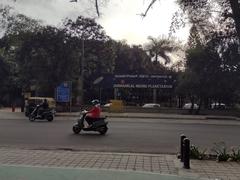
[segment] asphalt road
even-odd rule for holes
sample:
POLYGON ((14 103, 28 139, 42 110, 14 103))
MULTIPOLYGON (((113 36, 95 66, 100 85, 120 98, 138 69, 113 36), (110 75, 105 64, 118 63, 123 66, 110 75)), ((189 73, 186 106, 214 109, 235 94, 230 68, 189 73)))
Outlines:
POLYGON ((113 119, 109 118, 109 130, 105 136, 102 136, 94 132, 82 132, 78 135, 73 134, 72 130, 72 126, 75 121, 73 119, 63 120, 57 118, 52 122, 41 121, 37 122, 30 122, 25 118, 11 119, 0 119, 0 146, 9 146, 20 147, 30 149, 54 149, 77 150, 102 151, 111 152, 128 152, 151 153, 176 153, 179 147, 179 135, 183 133, 189 137, 192 143, 203 148, 208 148, 213 147, 213 143, 222 141, 226 142, 229 147, 240 145, 239 137, 240 133, 240 123, 225 125, 227 124, 215 123, 203 123, 197 120, 184 122, 180 120, 176 121, 151 119, 140 119, 136 120, 126 119, 113 119))

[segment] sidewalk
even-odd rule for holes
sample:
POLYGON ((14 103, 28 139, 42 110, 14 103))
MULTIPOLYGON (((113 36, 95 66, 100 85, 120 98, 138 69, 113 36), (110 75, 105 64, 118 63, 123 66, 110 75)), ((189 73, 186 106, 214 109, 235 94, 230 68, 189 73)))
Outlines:
POLYGON ((65 179, 71 180, 76 179, 103 179, 108 180, 112 179, 137 180, 143 180, 147 179, 152 180, 158 179, 169 180, 206 179, 233 180, 240 180, 240 163, 230 162, 222 163, 218 163, 214 161, 205 161, 191 160, 191 170, 182 169, 182 165, 176 157, 177 156, 171 155, 122 153, 83 152, 79 151, 42 150, 17 149, 6 147, 0 147, 0 179, 8 180, 23 179, 31 180, 42 179, 60 180, 65 179))
POLYGON ((0 172, 2 172, 0 175, 0 179, 7 180, 19 180, 17 179, 24 180, 147 180, 145 179, 152 180, 193 180, 193 179, 182 177, 173 176, 156 174, 145 173, 135 172, 127 172, 110 170, 76 169, 53 168, 31 167, 27 167, 5 166, 0 166, 0 172))

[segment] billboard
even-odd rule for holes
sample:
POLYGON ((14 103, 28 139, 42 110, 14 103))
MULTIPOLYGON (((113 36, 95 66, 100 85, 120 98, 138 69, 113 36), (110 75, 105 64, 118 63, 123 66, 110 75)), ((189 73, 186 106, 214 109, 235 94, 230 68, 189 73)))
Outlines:
POLYGON ((174 79, 172 75, 166 75, 154 74, 150 75, 144 74, 124 74, 120 75, 110 75, 100 76, 103 77, 97 84, 102 87, 113 88, 143 88, 162 89, 169 89, 173 88, 175 81, 175 77, 174 79))

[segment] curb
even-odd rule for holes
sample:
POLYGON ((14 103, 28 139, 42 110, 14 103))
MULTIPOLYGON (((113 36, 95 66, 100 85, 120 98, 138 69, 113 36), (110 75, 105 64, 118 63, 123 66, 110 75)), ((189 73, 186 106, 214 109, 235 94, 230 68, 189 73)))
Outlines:
MULTIPOLYGON (((234 117, 213 117, 209 116, 203 117, 170 117, 172 116, 168 117, 161 117, 163 116, 159 117, 153 116, 154 117, 148 116, 138 116, 124 115, 120 116, 122 115, 106 115, 107 117, 114 118, 131 118, 138 119, 136 118, 144 119, 142 118, 151 119, 177 119, 181 120, 179 119, 186 120, 229 120, 240 121, 240 118, 234 117)), ((56 114, 57 117, 76 117, 79 115, 75 114, 77 115, 71 114, 56 114)))
MULTIPOLYGON (((188 120, 186 119, 193 120, 203 120, 207 118, 194 118, 186 117, 188 118, 178 117, 155 117, 145 116, 147 117, 143 116, 130 116, 126 115, 122 116, 118 115, 106 115, 107 117, 114 118, 132 118, 136 119, 139 118, 144 119, 142 118, 151 119, 181 119, 188 120)), ((76 117, 79 115, 64 115, 56 114, 56 117, 76 117)))
POLYGON ((204 119, 209 120, 233 120, 240 121, 240 119, 239 118, 231 117, 207 117, 204 119))
MULTIPOLYGON (((147 116, 129 115, 125 114, 122 115, 106 114, 103 113, 103 116, 106 116, 110 118, 120 118, 145 119, 167 119, 184 120, 220 120, 224 121, 229 120, 236 121, 240 121, 240 118, 236 117, 226 116, 201 116, 193 117, 195 116, 187 117, 185 114, 183 118, 181 115, 177 116, 178 115, 172 116, 147 116)), ((75 117, 75 118, 79 116, 79 112, 77 113, 58 113, 57 112, 56 117, 75 117)), ((18 117, 12 117, 10 118, 8 117, 4 119, 15 119, 18 117)), ((16 112, 13 114, 17 115, 18 114, 23 114, 20 112, 16 112)), ((7 114, 11 113, 13 112, 3 112, 7 114)))

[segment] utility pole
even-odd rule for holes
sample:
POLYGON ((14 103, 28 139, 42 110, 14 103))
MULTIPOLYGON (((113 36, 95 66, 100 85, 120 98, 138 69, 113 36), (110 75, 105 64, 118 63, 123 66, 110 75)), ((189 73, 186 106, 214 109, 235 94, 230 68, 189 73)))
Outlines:
POLYGON ((82 43, 81 54, 81 58, 78 60, 80 60, 79 67, 80 65, 79 69, 79 73, 78 82, 77 89, 78 93, 77 98, 77 103, 78 105, 82 104, 83 106, 84 88, 84 68, 85 64, 84 66, 85 56, 84 43, 84 39, 82 36, 81 45, 82 43))

